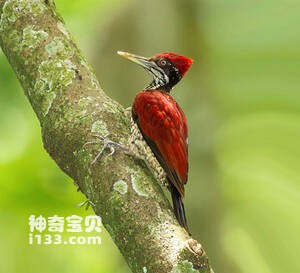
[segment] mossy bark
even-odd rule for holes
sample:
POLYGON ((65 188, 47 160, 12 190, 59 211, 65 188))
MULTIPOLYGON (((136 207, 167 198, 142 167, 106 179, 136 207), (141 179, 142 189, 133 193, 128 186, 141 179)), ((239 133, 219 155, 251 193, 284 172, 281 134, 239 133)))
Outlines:
POLYGON ((112 140, 125 144, 129 136, 129 120, 122 106, 108 97, 101 88, 94 74, 66 28, 61 18, 56 12, 54 1, 44 0, 0 0, 0 45, 16 74, 41 124, 44 147, 60 168, 72 178, 91 203, 96 214, 101 216, 103 223, 122 253, 133 272, 163 273, 170 272, 176 273, 191 272, 212 272, 206 255, 200 244, 194 240, 180 227, 175 218, 171 207, 158 184, 143 163, 121 152, 117 152, 109 157, 107 151, 96 164, 90 165, 101 146, 83 145, 93 139, 95 134, 104 135, 109 133, 112 140))

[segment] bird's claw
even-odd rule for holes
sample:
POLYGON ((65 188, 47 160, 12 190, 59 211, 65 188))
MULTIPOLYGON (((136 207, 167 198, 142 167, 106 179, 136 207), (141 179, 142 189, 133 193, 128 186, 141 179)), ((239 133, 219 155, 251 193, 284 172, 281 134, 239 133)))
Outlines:
POLYGON ((110 153, 107 155, 110 156, 114 154, 116 149, 115 148, 126 151, 126 148, 125 148, 120 144, 113 141, 107 138, 110 135, 108 134, 107 134, 103 136, 101 135, 95 135, 93 136, 101 140, 97 141, 92 141, 86 142, 83 146, 84 148, 84 146, 92 144, 103 145, 102 148, 91 163, 91 165, 95 164, 98 160, 103 154, 106 149, 110 149, 110 153))
POLYGON ((95 207, 95 204, 91 201, 87 199, 87 200, 84 201, 76 205, 76 206, 82 208, 80 207, 85 207, 86 211, 90 206, 95 207))

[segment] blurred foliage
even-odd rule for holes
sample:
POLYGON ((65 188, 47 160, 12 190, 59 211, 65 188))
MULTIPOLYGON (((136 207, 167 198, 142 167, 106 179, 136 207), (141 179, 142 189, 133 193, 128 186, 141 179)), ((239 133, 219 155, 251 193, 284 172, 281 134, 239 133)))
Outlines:
MULTIPOLYGON (((118 57, 114 52, 121 50, 148 56, 161 51, 174 51, 194 58, 195 62, 190 71, 174 91, 174 95, 186 113, 189 122, 190 164, 190 177, 185 200, 188 217, 193 235, 202 242, 208 253, 216 272, 270 273, 300 272, 300 261, 296 256, 300 250, 299 238, 300 234, 300 148, 298 144, 300 137, 300 77, 299 62, 300 32, 298 26, 300 5, 298 1, 268 0, 254 1, 220 0, 212 1, 204 0, 126 1, 88 0, 84 1, 56 0, 56 5, 71 32, 94 68, 104 89, 125 106, 129 106, 136 92, 145 86, 150 79, 142 70, 118 57)), ((1 272, 114 272, 121 273, 130 272, 106 231, 101 232, 102 245, 87 245, 28 245, 28 217, 32 214, 50 216, 56 214, 64 216, 75 214, 83 216, 93 213, 75 206, 85 200, 70 179, 56 166, 43 149, 38 121, 30 107, 4 55, 0 52, 0 182, 1 188, 0 211, 0 240, 1 272)))

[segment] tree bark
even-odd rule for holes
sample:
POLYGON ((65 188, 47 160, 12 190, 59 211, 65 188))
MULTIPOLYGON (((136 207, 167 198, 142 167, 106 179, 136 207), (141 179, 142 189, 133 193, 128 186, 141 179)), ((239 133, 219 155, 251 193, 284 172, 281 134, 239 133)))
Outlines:
POLYGON ((172 209, 160 186, 142 162, 118 151, 110 157, 106 150, 102 157, 94 165, 90 164, 102 146, 83 145, 89 141, 94 140, 94 135, 107 135, 116 142, 126 144, 129 134, 129 120, 122 106, 108 97, 101 88, 91 68, 81 53, 57 12, 53 0, 0 0, 0 44, 24 90, 41 124, 44 147, 61 169, 71 177, 90 202, 96 214, 101 216, 103 223, 126 260, 133 272, 163 273, 212 272, 205 252, 199 243, 188 235, 184 229, 180 227, 174 216, 172 209))

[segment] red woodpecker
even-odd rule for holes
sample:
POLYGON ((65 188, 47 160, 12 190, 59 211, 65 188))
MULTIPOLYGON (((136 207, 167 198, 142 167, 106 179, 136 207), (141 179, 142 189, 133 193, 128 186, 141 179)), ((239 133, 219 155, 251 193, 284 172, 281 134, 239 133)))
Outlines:
POLYGON ((136 95, 132 109, 132 119, 136 129, 132 129, 132 133, 136 135, 131 140, 136 145, 137 139, 141 140, 141 138, 147 143, 155 157, 159 165, 156 171, 160 180, 166 180, 167 184, 172 196, 175 215, 181 226, 188 231, 188 227, 183 203, 184 193, 184 187, 187 182, 188 176, 188 132, 186 118, 182 110, 170 94, 171 89, 181 80, 193 62, 190 58, 170 52, 157 54, 152 57, 147 58, 119 51, 118 54, 136 63, 141 66, 153 76, 153 80, 150 85, 136 95), (140 139, 136 136, 137 130, 140 135, 140 139), (163 170, 162 173, 159 169, 163 170))

